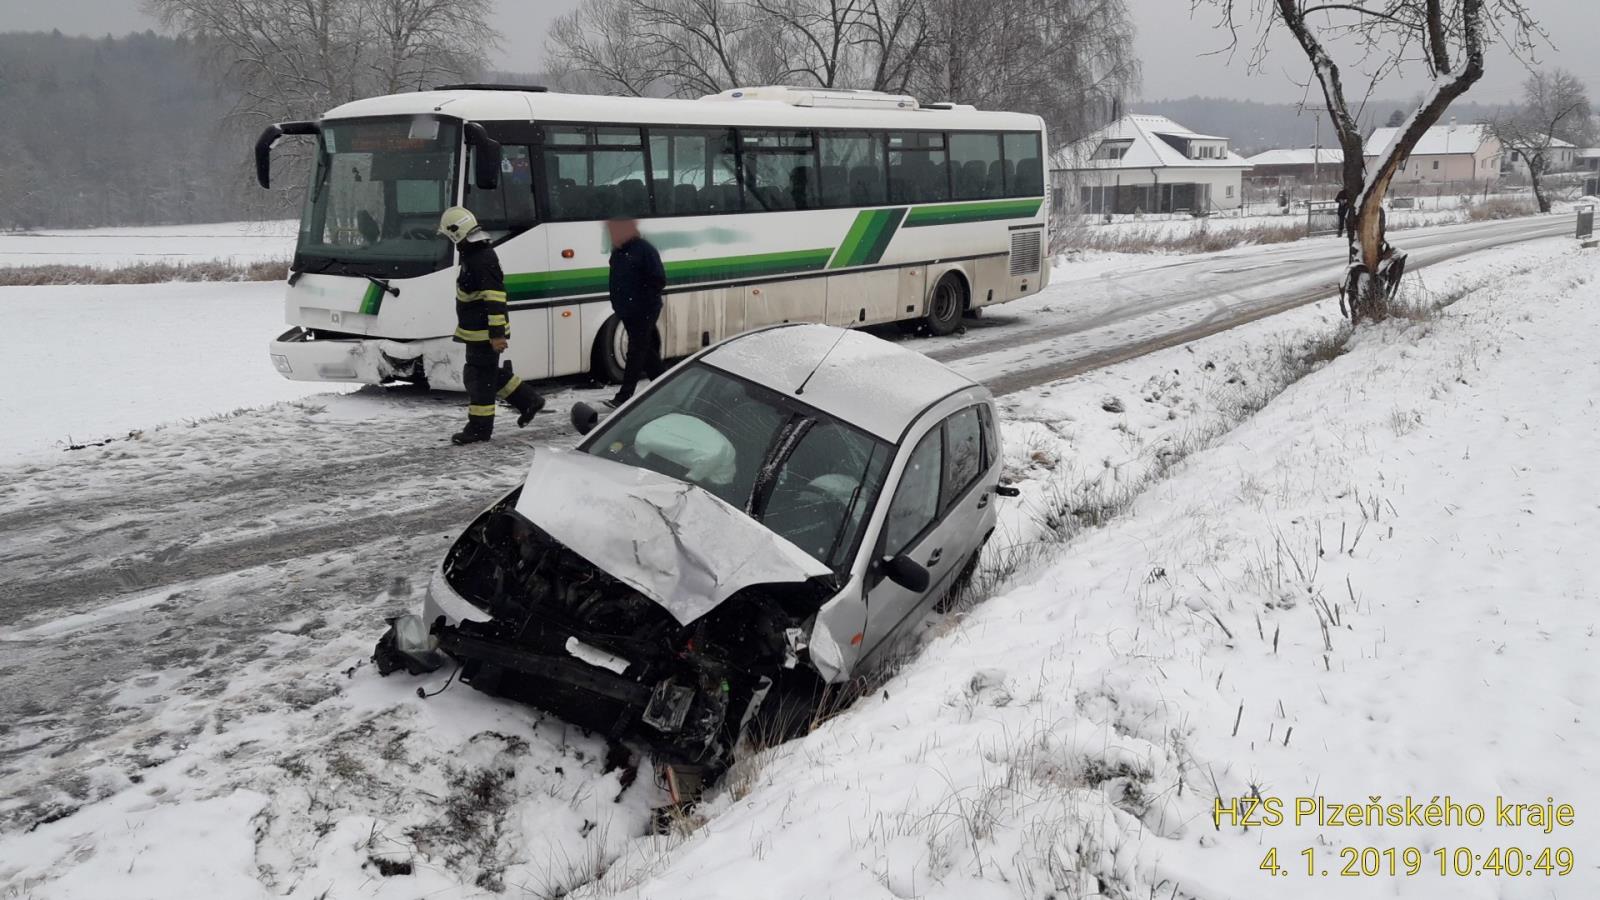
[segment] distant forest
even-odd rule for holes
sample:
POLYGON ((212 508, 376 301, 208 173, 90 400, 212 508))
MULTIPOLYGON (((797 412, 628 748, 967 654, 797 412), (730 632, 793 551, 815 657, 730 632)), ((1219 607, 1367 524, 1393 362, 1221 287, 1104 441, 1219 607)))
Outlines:
MULTIPOLYGON (((190 42, 149 32, 113 38, 68 37, 58 33, 0 33, 0 118, 9 126, 0 132, 0 229, 198 223, 291 214, 264 208, 270 196, 255 188, 248 168, 252 135, 226 124, 235 102, 206 72, 199 51, 190 42)), ((1228 136, 1238 152, 1246 155, 1275 147, 1309 147, 1315 132, 1312 112, 1298 113, 1295 105, 1196 97, 1131 103, 1129 110, 1166 115, 1197 131, 1228 136)), ((1370 102, 1361 118, 1368 129, 1385 123, 1393 111, 1411 108, 1404 101, 1370 102)), ((1467 103, 1451 112, 1463 122, 1476 121, 1492 112, 1489 107, 1467 103)), ((493 80, 537 80, 538 76, 502 76, 493 80)), ((1332 131, 1323 123, 1323 144, 1332 145, 1332 131)))
POLYGON ((69 37, 58 33, 0 33, 0 119, 8 126, 0 132, 0 228, 74 227, 201 222, 241 218, 245 209, 247 141, 223 125, 233 102, 204 75, 198 54, 189 42, 148 32, 116 38, 69 37))
MULTIPOLYGON (((1129 111, 1166 116, 1197 132, 1228 137, 1235 152, 1246 157, 1270 149, 1311 147, 1317 135, 1316 117, 1322 114, 1321 141, 1324 147, 1337 147, 1337 139, 1324 114, 1301 110, 1294 103, 1271 103, 1195 96, 1190 98, 1132 102, 1128 105, 1129 111)), ((1394 113, 1408 114, 1417 106, 1417 100, 1369 101, 1359 115, 1363 134, 1385 125, 1394 113)), ((1451 107, 1444 120, 1455 116, 1462 124, 1488 121, 1496 109, 1491 105, 1459 101, 1451 107)))

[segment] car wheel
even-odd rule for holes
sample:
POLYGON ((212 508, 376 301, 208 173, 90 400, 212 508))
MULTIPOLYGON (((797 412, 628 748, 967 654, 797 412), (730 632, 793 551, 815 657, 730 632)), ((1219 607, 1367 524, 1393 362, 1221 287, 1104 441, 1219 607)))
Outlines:
POLYGON ((604 322, 595 340, 591 360, 591 374, 598 380, 604 383, 620 383, 624 378, 627 349, 627 333, 619 319, 614 314, 604 322))
POLYGON ((961 277, 950 271, 940 278, 930 295, 928 315, 923 321, 929 333, 936 336, 944 336, 955 332, 960 326, 965 306, 965 289, 961 277))

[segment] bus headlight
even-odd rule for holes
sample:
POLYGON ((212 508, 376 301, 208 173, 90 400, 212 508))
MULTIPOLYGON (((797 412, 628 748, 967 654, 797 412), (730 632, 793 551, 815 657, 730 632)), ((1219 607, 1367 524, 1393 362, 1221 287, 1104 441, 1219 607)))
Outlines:
POLYGON ((285 355, 277 354, 270 354, 275 367, 280 373, 285 375, 292 374, 292 367, 288 359, 285 355))

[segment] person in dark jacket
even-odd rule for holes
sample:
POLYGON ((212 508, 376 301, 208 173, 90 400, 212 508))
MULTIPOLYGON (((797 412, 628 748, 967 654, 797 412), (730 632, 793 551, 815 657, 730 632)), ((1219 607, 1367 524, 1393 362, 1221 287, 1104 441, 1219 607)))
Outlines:
POLYGON ((1347 189, 1341 188, 1336 197, 1337 208, 1336 213, 1339 236, 1346 236, 1348 232, 1352 231, 1354 225, 1351 206, 1351 199, 1347 189))
POLYGON ((609 294, 613 311, 627 334, 628 345, 622 383, 616 395, 607 405, 614 408, 629 399, 634 393, 641 378, 657 379, 662 372, 661 344, 657 326, 663 303, 662 294, 667 280, 658 250, 639 234, 636 219, 616 218, 606 222, 612 248, 609 260, 609 294))
POLYGON ((525 426, 544 405, 543 397, 516 375, 509 360, 502 367, 499 355, 508 348, 509 329, 504 276, 490 237, 480 228, 475 216, 465 208, 453 207, 445 211, 438 230, 456 244, 461 262, 456 287, 457 326, 453 339, 467 345, 463 379, 468 395, 468 425, 450 438, 454 444, 461 445, 491 440, 498 398, 518 409, 517 425, 525 426))

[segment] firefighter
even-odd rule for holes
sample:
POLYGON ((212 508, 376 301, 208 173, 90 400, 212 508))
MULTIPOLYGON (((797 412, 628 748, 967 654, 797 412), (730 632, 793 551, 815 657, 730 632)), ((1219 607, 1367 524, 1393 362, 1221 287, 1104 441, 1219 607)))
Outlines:
POLYGON ((468 395, 468 425, 450 438, 454 444, 461 445, 491 440, 498 397, 518 410, 517 426, 525 426, 544 405, 544 399, 528 384, 514 374, 511 362, 500 365, 500 355, 508 347, 509 325, 503 272, 489 235, 483 231, 473 213, 462 207, 452 207, 443 213, 438 230, 457 246, 461 261, 456 290, 457 327, 453 339, 466 344, 463 379, 468 395))

